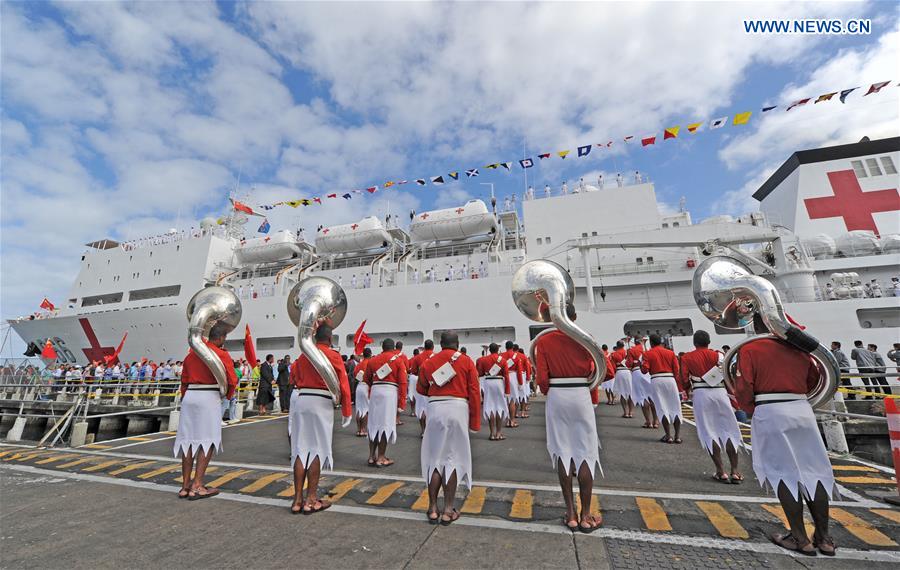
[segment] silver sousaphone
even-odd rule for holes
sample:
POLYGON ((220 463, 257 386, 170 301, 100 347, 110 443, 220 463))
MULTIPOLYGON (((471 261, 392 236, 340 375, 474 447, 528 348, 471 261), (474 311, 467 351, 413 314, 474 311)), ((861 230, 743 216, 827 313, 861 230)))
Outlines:
POLYGON ((733 258, 725 256, 714 256, 706 259, 695 270, 692 283, 694 299, 701 312, 716 325, 725 329, 739 330, 751 325, 757 313, 772 333, 752 336, 742 340, 734 345, 725 356, 722 365, 724 376, 731 383, 740 381, 737 371, 737 355, 742 346, 763 338, 778 338, 811 355, 815 361, 820 373, 818 383, 806 396, 812 408, 821 407, 830 401, 839 386, 840 371, 836 360, 832 353, 814 337, 790 323, 784 311, 778 291, 771 282, 753 274, 745 264, 733 258))
POLYGON ((220 358, 207 345, 203 340, 208 338, 211 330, 215 327, 223 328, 226 335, 236 328, 242 317, 242 306, 238 297, 231 289, 221 286, 211 286, 203 289, 194 294, 188 303, 186 312, 189 323, 188 330, 188 345, 213 374, 219 387, 220 394, 224 397, 227 393, 228 387, 226 370, 220 358))
MULTIPOLYGON (((567 271, 557 263, 546 260, 533 260, 522 265, 513 276, 511 285, 513 301, 521 313, 531 320, 542 323, 551 322, 559 330, 587 350, 594 362, 595 372, 589 380, 589 390, 595 389, 606 376, 606 360, 599 346, 590 335, 570 320, 566 314, 566 307, 574 302, 575 288, 573 280, 567 271)), ((534 362, 534 348, 539 337, 555 329, 545 329, 532 340, 530 355, 534 362)))
POLYGON ((295 285, 288 296, 287 307, 289 318, 298 329, 298 341, 300 352, 306 356, 325 382, 334 402, 340 405, 341 395, 339 379, 327 357, 316 345, 314 336, 319 323, 324 323, 334 328, 340 325, 346 314, 348 304, 346 294, 340 285, 331 279, 319 276, 306 278, 295 285))

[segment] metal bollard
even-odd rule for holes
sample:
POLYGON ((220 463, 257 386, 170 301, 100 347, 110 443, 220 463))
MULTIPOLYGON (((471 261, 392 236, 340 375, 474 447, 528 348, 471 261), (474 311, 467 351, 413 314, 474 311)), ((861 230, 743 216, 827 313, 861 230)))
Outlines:
POLYGON ((180 411, 176 409, 171 411, 168 418, 168 423, 167 427, 165 431, 177 431, 178 426, 180 419, 180 411))
POLYGON ((9 431, 6 436, 7 441, 13 442, 20 441, 22 437, 27 420, 27 418, 23 417, 17 417, 14 422, 13 427, 9 431))
POLYGON ((76 422, 73 427, 72 430, 70 443, 71 447, 79 447, 85 445, 87 440, 88 424, 85 420, 81 422, 76 422))
POLYGON ((150 407, 158 407, 159 405, 159 401, 161 392, 158 388, 153 392, 153 396, 152 401, 150 407))

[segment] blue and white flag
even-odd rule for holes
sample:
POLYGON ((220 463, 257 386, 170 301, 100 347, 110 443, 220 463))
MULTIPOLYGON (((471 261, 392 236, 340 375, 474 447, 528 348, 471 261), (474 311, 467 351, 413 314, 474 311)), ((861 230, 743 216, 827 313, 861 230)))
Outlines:
POLYGON ((478 169, 468 169, 470 170, 466 170, 466 176, 469 177, 476 177, 480 174, 479 173, 478 169))
POLYGON ((519 163, 523 169, 526 168, 532 168, 534 165, 533 160, 532 158, 529 158, 525 159, 519 160, 519 163))
POLYGON ((258 229, 258 233, 260 233, 267 234, 270 230, 271 226, 267 219, 264 219, 264 220, 258 229))
POLYGON ((592 146, 593 145, 584 145, 586 146, 581 146, 577 148, 577 155, 578 157, 582 157, 586 156, 590 153, 592 146))

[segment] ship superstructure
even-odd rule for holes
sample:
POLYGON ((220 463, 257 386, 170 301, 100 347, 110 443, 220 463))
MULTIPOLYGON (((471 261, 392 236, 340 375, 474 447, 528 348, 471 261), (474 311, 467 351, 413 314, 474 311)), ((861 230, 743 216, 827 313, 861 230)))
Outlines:
MULTIPOLYGON (((575 280, 579 323, 600 342, 611 343, 626 335, 660 332, 676 350, 689 350, 692 332, 701 328, 713 332, 714 345, 733 344, 743 333, 715 330, 696 308, 690 289, 693 269, 705 256, 717 253, 738 257, 780 289, 788 312, 823 341, 860 339, 886 348, 900 339, 900 298, 891 287, 900 266, 900 203, 896 165, 900 160, 900 137, 797 152, 755 193, 761 211, 740 217, 718 216, 694 224, 688 211, 661 213, 652 182, 609 187, 581 184, 567 192, 548 196, 528 191, 520 209, 511 204, 496 207, 476 199, 449 209, 412 213, 405 228, 394 219, 371 217, 318 228, 312 243, 287 229, 251 239, 243 238, 244 214, 234 213, 223 226, 208 218, 198 228, 126 243, 107 239, 90 243, 65 305, 46 318, 26 318, 9 321, 25 342, 40 346, 50 338, 61 361, 83 363, 111 354, 126 330, 129 337, 121 355, 123 360, 181 358, 186 351, 185 305, 199 288, 217 283, 233 287, 242 300, 244 320, 253 330, 258 353, 297 354, 296 333, 285 312, 288 291, 303 277, 320 274, 338 281, 348 293, 349 311, 333 342, 344 352, 351 352, 353 331, 363 321, 376 343, 390 335, 411 349, 449 329, 459 331, 461 344, 477 355, 487 343, 513 340, 524 347, 544 327, 525 320, 510 302, 510 278, 526 259, 548 258, 565 266, 575 280)), ((243 353, 243 339, 233 338, 226 347, 236 355, 243 353)))

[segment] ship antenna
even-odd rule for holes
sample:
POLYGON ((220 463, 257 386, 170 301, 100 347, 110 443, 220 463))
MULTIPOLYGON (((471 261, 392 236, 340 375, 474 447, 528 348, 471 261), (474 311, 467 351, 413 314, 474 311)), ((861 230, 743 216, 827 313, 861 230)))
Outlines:
POLYGON ((680 198, 679 205, 679 212, 683 214, 686 210, 686 198, 687 197, 683 196, 680 198))

